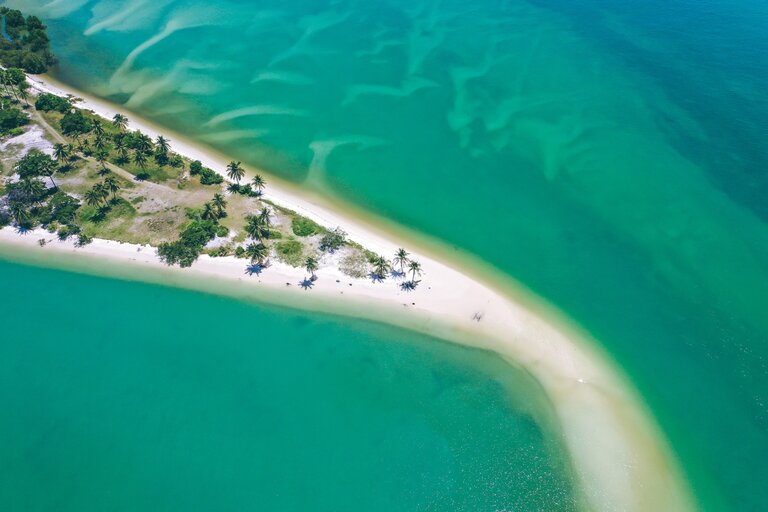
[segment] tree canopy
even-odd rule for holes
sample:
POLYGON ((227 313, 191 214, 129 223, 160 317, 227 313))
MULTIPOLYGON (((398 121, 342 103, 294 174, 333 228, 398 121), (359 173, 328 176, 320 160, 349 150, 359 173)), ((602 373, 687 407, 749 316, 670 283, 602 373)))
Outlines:
POLYGON ((0 62, 6 67, 20 68, 29 73, 36 74, 44 73, 55 64, 56 60, 50 48, 50 43, 45 26, 40 19, 35 16, 24 17, 20 11, 1 6, 0 14, 5 20, 7 37, 0 38, 0 62))

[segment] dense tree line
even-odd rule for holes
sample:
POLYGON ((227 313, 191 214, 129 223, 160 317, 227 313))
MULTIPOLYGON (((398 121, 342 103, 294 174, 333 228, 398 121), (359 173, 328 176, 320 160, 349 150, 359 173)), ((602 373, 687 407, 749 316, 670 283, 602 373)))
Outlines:
POLYGON ((55 64, 56 60, 50 48, 50 43, 45 26, 39 18, 31 15, 26 17, 18 10, 1 7, 0 11, 5 29, 0 40, 0 63, 6 67, 20 68, 29 73, 36 74, 44 73, 55 64))

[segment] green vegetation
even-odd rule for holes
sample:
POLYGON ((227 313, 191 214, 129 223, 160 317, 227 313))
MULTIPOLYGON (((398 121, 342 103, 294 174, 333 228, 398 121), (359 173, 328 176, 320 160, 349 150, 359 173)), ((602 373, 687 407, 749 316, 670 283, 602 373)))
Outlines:
POLYGON ((177 241, 160 244, 158 248, 158 254, 163 261, 169 265, 173 265, 177 264, 182 267, 189 267, 194 263, 202 252, 205 245, 215 237, 220 227, 215 221, 211 220, 194 219, 189 222, 182 231, 180 237, 177 241))
POLYGON ((81 110, 77 109, 73 111, 67 111, 64 115, 59 124, 63 133, 72 136, 76 138, 89 132, 93 129, 93 123, 81 110))
POLYGON ((0 6, 0 15, 4 18, 6 31, 10 40, 0 36, 0 62, 3 66, 20 68, 29 73, 36 74, 45 73, 49 67, 55 64, 56 60, 50 49, 50 42, 46 31, 46 27, 37 16, 24 16, 20 11, 0 6))
POLYGON ((326 232, 320 242, 320 250, 324 252, 334 253, 347 243, 346 238, 346 233, 339 226, 333 230, 326 232))
POLYGON ((293 217, 291 224, 292 230, 296 236, 305 237, 320 233, 324 230, 321 227, 313 221, 305 217, 299 216, 293 217))
POLYGON ((211 169, 203 166, 199 160, 195 160, 190 163, 190 176, 200 175, 200 183, 204 185, 217 185, 223 183, 224 180, 222 176, 211 169))
POLYGON ((303 254, 304 249, 303 245, 298 240, 284 240, 275 244, 275 252, 278 260, 294 267, 300 267, 304 262, 303 254))
POLYGON ((67 113, 72 107, 72 105, 68 99, 48 93, 41 93, 37 98, 35 105, 35 109, 48 112, 53 111, 59 112, 63 114, 67 113))
POLYGON ((223 177, 197 160, 191 161, 173 152, 169 140, 162 136, 153 139, 138 131, 128 131, 128 118, 118 113, 109 122, 74 105, 76 101, 46 93, 39 94, 31 106, 27 101, 25 74, 21 69, 0 70, 0 134, 21 133, 21 127, 31 122, 36 123, 54 139, 52 157, 33 148, 20 158, 10 151, 3 159, 13 170, 11 178, 0 177, 0 227, 11 224, 21 231, 42 227, 62 240, 74 240, 76 246, 86 245, 96 237, 136 243, 151 243, 164 263, 189 267, 204 252, 215 257, 232 256, 251 260, 250 272, 259 272, 268 265, 271 254, 291 266, 305 268, 315 281, 318 250, 332 254, 347 244, 341 269, 347 274, 362 278, 369 274, 370 260, 361 246, 347 242, 345 232, 339 228, 330 231, 291 210, 280 207, 263 198, 266 182, 260 174, 248 182, 242 182, 245 175, 241 162, 230 161, 224 172, 235 182, 225 187, 223 177), (201 197, 204 185, 215 187, 213 197, 201 197), (206 251, 205 246, 216 237, 223 238, 217 246, 206 251), (186 180, 185 167, 200 180, 186 180), (36 113, 31 119, 23 110, 36 113))
POLYGON ((0 135, 14 134, 13 132, 20 127, 29 123, 29 119, 27 115, 19 109, 9 105, 4 100, 0 112, 0 135))

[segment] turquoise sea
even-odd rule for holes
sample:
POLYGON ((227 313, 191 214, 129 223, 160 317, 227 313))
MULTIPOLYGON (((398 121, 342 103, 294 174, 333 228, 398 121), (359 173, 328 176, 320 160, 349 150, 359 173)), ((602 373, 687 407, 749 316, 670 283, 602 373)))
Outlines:
POLYGON ((768 100, 768 4, 760 0, 479 0, 474 2, 411 0, 205 0, 13 0, 5 4, 35 10, 48 22, 61 64, 56 77, 313 191, 331 195, 455 248, 499 275, 513 277, 556 306, 591 333, 618 362, 647 401, 679 457, 703 510, 759 511, 768 508, 768 316, 768 100))
POLYGON ((0 344, 0 405, 5 412, 0 422, 0 509, 11 511, 81 511, 85 510, 222 511, 261 510, 299 511, 486 510, 575 510, 565 457, 543 433, 536 419, 547 405, 531 379, 494 356, 390 327, 249 303, 189 291, 0 262, 0 281, 14 299, 3 304, 3 338, 0 344))

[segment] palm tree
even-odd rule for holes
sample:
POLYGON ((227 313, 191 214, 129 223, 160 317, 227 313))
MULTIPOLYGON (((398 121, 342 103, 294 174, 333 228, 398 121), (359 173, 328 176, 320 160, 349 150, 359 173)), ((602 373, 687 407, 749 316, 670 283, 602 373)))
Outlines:
POLYGON ((29 220, 30 215, 23 203, 17 201, 13 201, 9 206, 10 213, 15 218, 16 224, 20 225, 29 220))
POLYGON ((159 152, 166 156, 170 149, 170 144, 169 146, 170 141, 163 136, 159 135, 156 140, 156 144, 159 152))
POLYGON ((380 279, 384 279, 389 271, 391 267, 389 261, 383 256, 378 256, 373 263, 375 273, 380 279))
POLYGON ((268 208, 267 207, 263 207, 260 212, 258 217, 263 226, 270 227, 271 223, 271 214, 268 208))
POLYGON ((34 203, 40 203, 45 190, 45 186, 40 180, 25 178, 20 181, 19 186, 21 191, 34 203))
POLYGON ((128 118, 123 115, 118 113, 113 116, 112 121, 113 126, 117 128, 121 131, 125 131, 127 127, 128 122, 128 118))
POLYGON ((110 153, 106 149, 101 149, 96 152, 96 159, 100 164, 102 168, 99 174, 107 174, 109 171, 106 166, 106 162, 110 153))
POLYGON ((217 217, 221 218, 224 216, 227 203, 222 194, 216 192, 213 197, 212 204, 216 208, 217 212, 217 217))
POLYGON ((107 144, 106 136, 102 133, 97 133, 95 137, 94 136, 94 141, 93 145, 97 150, 101 150, 106 148, 107 144))
POLYGON ((152 150, 152 142, 150 138, 146 135, 136 131, 137 135, 135 141, 135 149, 140 152, 146 155, 151 154, 152 150))
POLYGON ((245 173, 244 169, 241 166, 241 162, 231 161, 227 167, 227 174, 229 178, 237 182, 238 186, 241 179, 244 177, 245 173))
POLYGON ((122 164, 128 163, 129 159, 129 155, 128 148, 124 146, 120 146, 122 147, 117 148, 118 156, 118 162, 122 164))
POLYGON ((214 206, 211 202, 205 202, 201 216, 202 220, 210 220, 214 221, 218 219, 217 211, 214 206))
POLYGON ((393 263, 399 265, 401 272, 404 272, 404 265, 409 261, 408 258, 409 254, 404 248, 399 248, 393 260, 393 263))
POLYGON ((264 259, 268 257, 269 253, 269 249, 263 243, 259 242, 260 243, 253 243, 249 244, 246 248, 246 255, 251 259, 251 263, 257 263, 262 266, 264 259))
POLYGON ((97 183, 93 188, 99 196, 100 202, 104 202, 106 206, 107 201, 106 201, 109 195, 109 190, 103 181, 102 183, 97 183))
POLYGON ((100 203, 102 199, 101 195, 99 191, 95 186, 87 191, 84 195, 85 200, 88 205, 92 206, 96 206, 100 203))
POLYGON ((103 135, 104 131, 102 123, 100 119, 94 119, 92 123, 93 126, 93 130, 97 136, 103 135))
POLYGON ((249 215, 246 219, 247 219, 247 223, 245 229, 246 233, 253 239, 261 241, 269 236, 269 230, 263 223, 258 216, 249 215))
POLYGON ((63 161, 67 161, 70 156, 70 150, 68 146, 62 143, 56 143, 54 146, 54 156, 57 162, 60 163, 63 161))
POLYGON ((420 277, 421 273, 421 264, 416 261, 411 261, 408 265, 409 270, 412 274, 412 281, 415 281, 417 273, 420 277))
POLYGON ((117 180, 114 176, 109 176, 105 178, 103 183, 106 190, 112 193, 112 199, 115 200, 117 193, 121 188, 117 180))
POLYGON ((313 257, 308 257, 305 263, 305 269, 310 273, 313 280, 316 278, 315 273, 315 272, 318 268, 318 264, 317 260, 313 257))
POLYGON ((29 95, 26 89, 27 88, 22 88, 20 85, 19 89, 19 93, 20 97, 24 100, 28 108, 30 105, 28 101, 29 95))
POLYGON ((262 177, 262 176, 258 174, 252 179, 252 184, 259 194, 261 194, 266 184, 266 182, 262 177))
POLYGON ((141 151, 140 150, 136 150, 134 154, 134 161, 139 167, 143 172, 146 168, 147 158, 145 154, 141 151))

